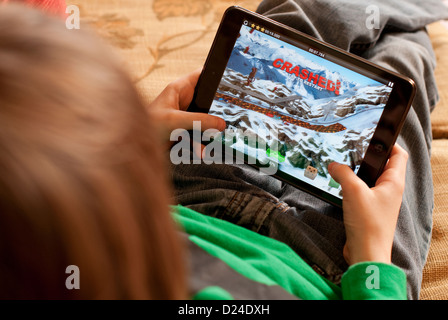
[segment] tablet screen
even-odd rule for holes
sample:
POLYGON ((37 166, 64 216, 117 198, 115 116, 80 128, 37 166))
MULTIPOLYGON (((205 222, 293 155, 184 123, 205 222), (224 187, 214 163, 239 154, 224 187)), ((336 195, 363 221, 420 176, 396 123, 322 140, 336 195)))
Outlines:
POLYGON ((216 92, 209 113, 223 118, 227 123, 227 128, 235 131, 237 135, 230 143, 231 148, 256 159, 262 163, 275 162, 280 173, 312 185, 339 198, 342 198, 341 187, 331 177, 328 172, 328 165, 334 161, 348 165, 357 173, 392 90, 394 84, 374 74, 359 70, 334 56, 319 51, 295 40, 271 31, 246 19, 242 25, 216 92))

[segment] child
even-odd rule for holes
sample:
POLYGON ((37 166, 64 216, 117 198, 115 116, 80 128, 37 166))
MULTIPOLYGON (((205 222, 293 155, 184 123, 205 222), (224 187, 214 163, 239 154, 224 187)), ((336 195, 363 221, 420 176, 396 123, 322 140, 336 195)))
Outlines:
POLYGON ((177 299, 186 297, 186 286, 183 250, 178 240, 168 207, 169 189, 161 154, 153 151, 159 149, 158 139, 141 101, 129 78, 105 46, 95 37, 82 30, 67 30, 63 21, 22 6, 9 4, 0 8, 0 257, 0 299, 177 299), (80 289, 69 290, 65 283, 70 274, 65 271, 71 265, 78 266, 80 273, 80 289))
MULTIPOLYGON (((301 229, 292 229, 315 213, 309 208, 294 215, 292 210, 267 212, 272 208, 282 209, 274 200, 275 194, 269 194, 255 185, 255 177, 243 167, 223 166, 214 174, 237 171, 245 175, 244 186, 235 178, 234 202, 223 209, 218 201, 206 202, 227 193, 216 188, 234 178, 230 176, 213 177, 217 183, 205 191, 190 192, 192 187, 200 187, 206 177, 194 174, 195 168, 175 168, 175 192, 179 199, 189 205, 199 199, 205 213, 214 206, 214 212, 227 212, 240 222, 246 218, 243 214, 252 209, 254 216, 266 218, 261 225, 253 219, 246 227, 261 226, 258 233, 177 205, 170 214, 169 199, 172 192, 168 180, 167 156, 162 146, 174 128, 192 129, 192 121, 200 120, 203 128, 224 129, 223 120, 209 115, 183 112, 191 100, 198 73, 193 73, 170 84, 146 110, 129 78, 106 48, 93 36, 83 31, 70 32, 61 21, 22 7, 7 5, 0 10, 0 267, 0 297, 10 299, 152 299, 219 298, 394 299, 406 299, 406 275, 400 268, 391 264, 392 247, 405 181, 407 153, 397 145, 376 188, 370 189, 345 166, 334 164, 329 168, 333 178, 340 183, 345 194, 343 223, 344 255, 350 266, 337 284, 323 278, 305 251, 301 258, 294 250, 296 244, 274 240, 280 235, 272 233, 267 237, 259 233, 276 231, 288 221, 291 238, 301 239, 301 229), (381 286, 375 291, 366 286, 367 270, 377 270, 381 286), (70 266, 77 266, 80 288, 70 289, 70 266), (209 191, 215 192, 215 198, 211 197, 209 191)), ((311 232, 309 251, 323 252, 326 247, 333 248, 311 232)), ((299 191, 288 190, 291 198, 300 197, 299 191)), ((342 247, 337 253, 343 259, 342 247)))

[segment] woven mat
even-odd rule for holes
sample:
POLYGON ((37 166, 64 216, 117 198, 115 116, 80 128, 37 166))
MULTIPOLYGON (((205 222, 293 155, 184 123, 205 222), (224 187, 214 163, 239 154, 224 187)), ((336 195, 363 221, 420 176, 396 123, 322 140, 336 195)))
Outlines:
POLYGON ((440 100, 433 113, 431 119, 434 139, 448 138, 448 22, 443 23, 435 23, 428 26, 428 31, 430 35, 436 56, 437 60, 437 64, 435 72, 437 84, 439 90, 440 100))
POLYGON ((431 161, 433 171, 433 175, 435 196, 435 208, 433 214, 433 231, 429 253, 423 274, 422 289, 420 299, 448 299, 448 140, 437 139, 433 143, 433 153, 431 161))
POLYGON ((420 299, 448 299, 448 139, 448 96, 448 22, 439 22, 429 26, 428 31, 432 41, 434 50, 437 58, 437 64, 435 73, 439 91, 440 100, 431 117, 434 138, 431 163, 433 174, 435 208, 433 214, 433 232, 429 254, 424 270, 423 275, 422 289, 420 299))

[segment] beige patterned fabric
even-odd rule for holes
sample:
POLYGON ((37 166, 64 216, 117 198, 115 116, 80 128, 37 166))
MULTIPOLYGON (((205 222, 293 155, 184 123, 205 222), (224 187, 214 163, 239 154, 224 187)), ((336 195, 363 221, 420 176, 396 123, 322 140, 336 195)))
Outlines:
POLYGON ((66 3, 78 5, 80 9, 81 21, 81 28, 91 26, 118 51, 144 97, 150 101, 156 97, 168 83, 202 66, 204 63, 223 13, 230 5, 239 5, 246 8, 255 10, 259 1, 253 0, 238 1, 220 0, 120 0, 113 1, 107 0, 88 1, 84 0, 73 0, 66 3))
MULTIPOLYGON (((232 5, 239 5, 248 9, 255 10, 260 0, 113 0, 67 0, 67 4, 78 5, 81 13, 81 28, 92 27, 116 51, 133 78, 143 97, 149 101, 153 100, 168 83, 202 66, 212 43, 218 24, 225 9, 232 5)), ((428 27, 438 61, 436 73, 441 99, 432 116, 434 141, 432 161, 435 192, 434 229, 428 260, 424 272, 424 278, 422 286, 421 299, 448 299, 448 139, 448 75, 448 24, 436 23, 428 27)))

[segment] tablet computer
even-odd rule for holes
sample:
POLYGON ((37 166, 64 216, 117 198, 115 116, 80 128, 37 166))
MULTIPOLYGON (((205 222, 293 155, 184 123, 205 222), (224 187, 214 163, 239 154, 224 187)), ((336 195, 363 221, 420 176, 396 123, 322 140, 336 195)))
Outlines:
POLYGON ((339 207, 342 203, 343 194, 340 185, 328 174, 328 165, 334 161, 350 166, 358 176, 370 186, 374 186, 387 161, 415 94, 415 85, 413 80, 381 67, 359 57, 260 15, 239 7, 230 7, 224 15, 199 79, 188 111, 209 113, 223 118, 227 124, 227 129, 213 140, 221 144, 228 154, 260 169, 262 174, 270 174, 339 207))

